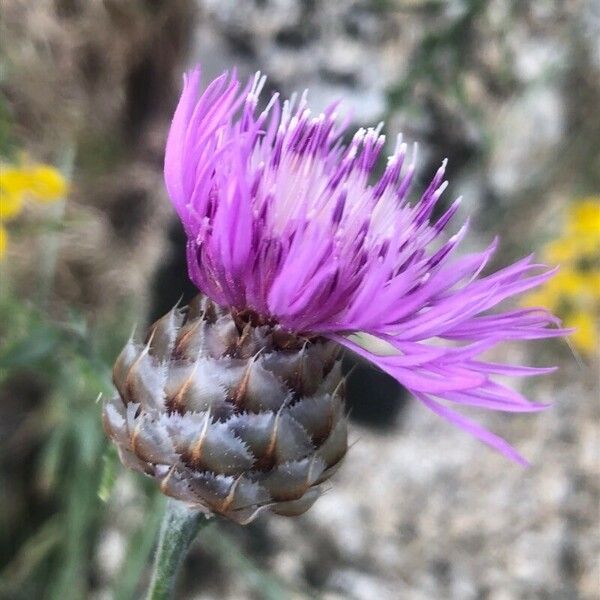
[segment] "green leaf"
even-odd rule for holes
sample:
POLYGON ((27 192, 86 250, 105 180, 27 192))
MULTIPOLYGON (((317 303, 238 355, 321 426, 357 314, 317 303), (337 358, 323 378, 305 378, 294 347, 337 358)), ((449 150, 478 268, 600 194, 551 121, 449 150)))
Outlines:
POLYGON ((56 518, 47 521, 26 541, 22 544, 17 554, 9 564, 0 573, 0 597, 10 598, 32 574, 41 562, 53 551, 60 541, 61 537, 61 529, 56 518))
POLYGON ((107 502, 112 494, 118 471, 119 463, 117 452, 114 446, 111 443, 107 448, 102 457, 102 463, 103 463, 100 483, 98 491, 98 496, 103 502, 107 502))
POLYGON ((29 366, 33 363, 48 357, 53 354, 61 338, 55 328, 43 324, 33 328, 26 337, 16 340, 12 343, 0 349, 0 369, 12 369, 25 366, 29 366))
POLYGON ((41 454, 40 479, 44 488, 49 489, 54 488, 61 469, 64 457, 63 453, 68 432, 66 428, 62 427, 54 427, 47 441, 41 454))

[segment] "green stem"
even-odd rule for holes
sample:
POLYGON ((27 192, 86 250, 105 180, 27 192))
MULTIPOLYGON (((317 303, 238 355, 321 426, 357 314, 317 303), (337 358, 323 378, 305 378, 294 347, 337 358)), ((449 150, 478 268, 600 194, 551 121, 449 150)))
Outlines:
POLYGON ((146 600, 168 600, 172 598, 179 569, 190 545, 200 528, 210 521, 203 514, 187 507, 184 503, 170 498, 167 503, 161 527, 154 565, 152 578, 146 600))

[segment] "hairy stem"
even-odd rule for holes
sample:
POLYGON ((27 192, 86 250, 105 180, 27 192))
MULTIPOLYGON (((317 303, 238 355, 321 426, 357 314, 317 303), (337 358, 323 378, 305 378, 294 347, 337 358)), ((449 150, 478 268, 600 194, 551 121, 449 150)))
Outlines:
POLYGON ((152 578, 147 595, 147 600, 170 600, 173 596, 178 572, 189 547, 201 527, 205 526, 209 521, 204 514, 189 508, 184 503, 170 498, 167 504, 160 531, 158 545, 156 552, 152 578))

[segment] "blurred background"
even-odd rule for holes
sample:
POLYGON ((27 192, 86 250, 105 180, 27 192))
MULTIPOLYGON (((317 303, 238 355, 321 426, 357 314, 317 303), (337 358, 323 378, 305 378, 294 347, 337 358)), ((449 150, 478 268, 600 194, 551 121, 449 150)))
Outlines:
POLYGON ((472 234, 465 246, 481 247, 499 233, 502 239, 497 265, 535 250, 546 262, 563 265, 559 276, 523 303, 545 303, 578 330, 568 343, 558 340, 502 347, 498 360, 561 365, 559 373, 520 385, 532 400, 554 403, 552 409, 537 415, 478 414, 479 419, 515 444, 533 463, 523 470, 426 411, 385 376, 360 365, 349 383, 353 446, 331 489, 306 515, 295 519, 264 516, 246 529, 217 521, 201 533, 186 562, 178 597, 188 599, 283 599, 430 600, 597 599, 600 595, 600 406, 598 402, 598 320, 600 300, 600 3, 566 0, 251 0, 2 0, 0 20, 0 492, 0 597, 8 599, 138 599, 148 582, 149 567, 164 502, 149 483, 122 468, 102 434, 98 395, 111 393, 110 366, 135 325, 140 329, 194 291, 187 282, 182 233, 166 196, 162 178, 163 147, 185 67, 201 62, 205 81, 236 64, 243 77, 259 69, 269 75, 268 92, 310 89, 309 101, 316 112, 340 96, 356 127, 386 120, 390 153, 397 133, 419 143, 420 167, 415 196, 446 156, 451 187, 445 201, 464 195, 463 216, 473 214, 472 234))

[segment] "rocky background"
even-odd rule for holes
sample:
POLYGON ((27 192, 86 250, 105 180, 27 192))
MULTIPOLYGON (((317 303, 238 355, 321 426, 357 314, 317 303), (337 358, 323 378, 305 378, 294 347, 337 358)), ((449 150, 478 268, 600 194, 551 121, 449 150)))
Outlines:
MULTIPOLYGON (((448 200, 464 195, 463 212, 475 215, 470 244, 482 245, 498 232, 503 240, 499 263, 528 252, 558 234, 565 207, 574 199, 600 192, 600 4, 567 0, 339 0, 125 0, 6 0, 1 7, 0 117, 3 155, 25 150, 33 157, 68 168, 74 182, 60 229, 49 314, 59 324, 73 312, 118 338, 191 293, 185 277, 181 234, 165 195, 161 170, 163 145, 184 67, 201 62, 206 80, 236 64, 243 76, 259 69, 269 75, 268 87, 287 93, 308 88, 315 111, 341 96, 357 127, 385 120, 391 146, 396 133, 419 143, 420 170, 417 187, 424 185, 444 157, 450 158, 448 200)), ((557 341, 505 349, 502 358, 561 364, 561 372, 527 386, 530 398, 554 403, 553 409, 536 416, 477 415, 490 427, 513 442, 534 464, 529 470, 518 468, 427 412, 382 375, 360 367, 350 382, 353 446, 330 491, 304 517, 293 519, 266 517, 244 529, 221 523, 212 526, 191 552, 182 583, 180 598, 456 599, 461 600, 594 599, 600 597, 600 470, 600 417, 597 357, 579 358, 566 344, 557 341)), ((148 494, 134 475, 118 472, 109 500, 97 509, 95 488, 87 498, 86 523, 70 543, 57 536, 53 547, 61 560, 43 554, 47 523, 63 511, 68 525, 80 514, 65 501, 71 476, 57 476, 55 490, 35 465, 48 462, 47 430, 34 424, 52 411, 69 411, 49 388, 48 380, 25 366, 0 381, 1 484, 0 507, 4 513, 0 573, 8 583, 0 592, 11 598, 135 598, 145 582, 144 557, 137 571, 127 565, 131 536, 150 553, 156 524, 148 494), (119 577, 126 581, 116 593, 111 585, 119 577), (27 557, 36 552, 42 557, 32 565, 27 557)), ((26 305, 36 294, 45 238, 15 238, 1 275, 26 305)), ((95 436, 92 384, 76 393, 95 436)), ((81 468, 99 474, 107 462, 103 441, 97 441, 96 454, 81 468)))

